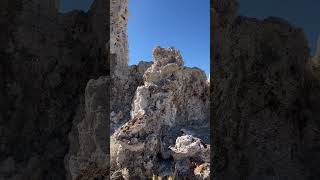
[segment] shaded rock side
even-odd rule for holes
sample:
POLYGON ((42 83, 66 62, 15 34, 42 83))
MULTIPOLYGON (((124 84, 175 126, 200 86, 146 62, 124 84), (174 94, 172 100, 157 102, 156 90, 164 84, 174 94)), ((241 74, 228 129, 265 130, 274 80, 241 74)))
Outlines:
POLYGON ((320 162, 320 154, 316 149, 320 148, 319 133, 320 116, 316 107, 319 107, 319 78, 315 75, 316 71, 311 67, 308 43, 302 30, 291 25, 283 19, 271 17, 263 20, 237 16, 238 2, 231 0, 219 1, 211 1, 213 8, 211 8, 213 28, 212 54, 214 55, 214 60, 211 64, 212 73, 211 86, 211 111, 212 133, 214 138, 212 142, 214 176, 218 179, 293 179, 319 179, 320 169, 314 165, 320 162))
POLYGON ((0 2, 0 25, 1 29, 0 38, 1 42, 0 49, 0 100, 0 130, 1 138, 0 159, 1 169, 9 164, 4 173, 0 171, 0 179, 23 179, 27 177, 31 179, 65 179, 66 173, 64 166, 64 157, 67 153, 69 144, 68 139, 68 134, 78 107, 81 103, 86 85, 89 79, 109 74, 109 67, 107 63, 108 53, 106 49, 109 33, 109 28, 106 16, 100 9, 107 9, 106 1, 96 0, 88 13, 80 11, 74 11, 64 14, 58 13, 58 0, 5 0, 0 2))
POLYGON ((129 86, 121 89, 110 84, 117 83, 114 78, 110 78, 110 76, 102 76, 97 79, 91 79, 88 83, 85 92, 85 96, 84 105, 79 108, 78 113, 75 117, 72 130, 69 135, 70 147, 68 155, 65 159, 66 161, 66 168, 70 173, 70 177, 73 179, 94 178, 103 175, 109 174, 110 163, 109 150, 110 147, 109 140, 110 135, 123 123, 123 119, 128 118, 130 114, 131 105, 129 102, 131 102, 133 98, 135 90, 142 81, 142 74, 144 70, 151 63, 141 63, 137 65, 129 67, 129 75, 131 75, 127 81, 123 81, 129 86), (128 98, 123 100, 129 101, 127 102, 118 102, 117 106, 111 105, 114 100, 120 96, 128 98), (113 92, 112 88, 117 88, 117 93, 111 95, 107 93, 113 92), (96 177, 93 172, 99 172, 96 177), (113 107, 112 111, 110 112, 110 107, 113 107), (87 175, 91 173, 91 177, 87 175), (117 110, 118 114, 115 113, 117 110))
POLYGON ((110 134, 111 134, 128 120, 130 116, 131 104, 137 87, 143 84, 142 77, 145 71, 152 64, 148 62, 141 62, 137 65, 129 66, 128 63, 128 40, 127 35, 128 13, 128 0, 111 0, 110 3, 110 47, 111 59, 110 64, 112 68, 111 75, 110 83, 111 89, 111 96, 110 110, 111 114, 110 134))

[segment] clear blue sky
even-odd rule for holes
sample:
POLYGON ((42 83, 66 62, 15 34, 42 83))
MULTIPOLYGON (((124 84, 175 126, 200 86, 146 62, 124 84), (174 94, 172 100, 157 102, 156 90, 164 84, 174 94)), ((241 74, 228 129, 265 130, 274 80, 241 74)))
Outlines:
POLYGON ((314 53, 318 35, 319 35, 320 31, 320 25, 319 21, 320 15, 320 0, 239 0, 240 8, 240 14, 252 17, 256 17, 260 19, 270 16, 282 17, 288 21, 292 24, 298 27, 303 28, 309 41, 309 45, 314 53))
POLYGON ((193 67, 195 66, 200 68, 209 74, 210 70, 210 0, 129 0, 129 12, 130 12, 128 28, 129 48, 129 64, 136 64, 141 60, 152 61, 152 49, 158 45, 165 47, 173 46, 179 49, 185 62, 185 66, 193 67))

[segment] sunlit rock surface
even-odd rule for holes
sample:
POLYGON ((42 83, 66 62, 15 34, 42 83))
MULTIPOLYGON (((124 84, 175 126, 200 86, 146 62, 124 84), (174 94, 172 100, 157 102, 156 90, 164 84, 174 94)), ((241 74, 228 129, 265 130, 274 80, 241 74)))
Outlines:
MULTIPOLYGON (((183 61, 179 51, 174 48, 164 48, 158 47, 153 50, 154 62, 145 72, 143 76, 144 81, 144 85, 138 87, 135 94, 132 107, 130 120, 117 130, 114 137, 119 145, 116 155, 116 164, 113 168, 128 168, 131 179, 139 177, 143 179, 150 177, 155 174, 167 177, 174 174, 175 170, 176 162, 174 157, 176 153, 168 146, 174 146, 176 139, 181 133, 181 128, 196 127, 208 132, 209 128, 208 120, 209 112, 209 85, 205 73, 199 69, 195 68, 188 68, 183 66, 183 61)), ((184 155, 186 159, 191 158, 195 154, 189 153, 184 155)), ((193 177, 194 175, 191 170, 185 177, 193 177)), ((198 139, 204 146, 208 147, 204 142, 198 139)), ((209 134, 207 132, 204 136, 208 139, 209 134)), ((191 163, 189 163, 189 168, 192 168, 191 163)))

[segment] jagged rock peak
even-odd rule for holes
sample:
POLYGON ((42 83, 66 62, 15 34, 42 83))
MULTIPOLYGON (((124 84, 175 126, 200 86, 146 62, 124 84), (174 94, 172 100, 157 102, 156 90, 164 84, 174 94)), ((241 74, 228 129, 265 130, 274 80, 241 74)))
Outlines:
POLYGON ((162 48, 159 46, 157 46, 157 47, 153 49, 153 54, 154 62, 155 66, 164 66, 170 63, 174 63, 180 66, 183 66, 184 62, 182 59, 181 55, 179 50, 173 47, 166 48, 162 48))
POLYGON ((153 58, 154 62, 152 66, 146 71, 143 78, 146 83, 156 83, 171 76, 183 68, 184 62, 181 56, 180 51, 173 47, 167 48, 162 48, 159 46, 153 50, 153 58))

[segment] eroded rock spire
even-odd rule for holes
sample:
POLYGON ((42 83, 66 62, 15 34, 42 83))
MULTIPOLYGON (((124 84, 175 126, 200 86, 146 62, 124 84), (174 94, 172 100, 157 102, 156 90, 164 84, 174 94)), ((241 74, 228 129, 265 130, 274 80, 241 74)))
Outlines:
MULTIPOLYGON (((114 156, 116 169, 120 169, 124 167, 129 170, 130 177, 144 179, 150 177, 154 174, 158 174, 164 177, 173 176, 179 178, 189 178, 203 175, 197 175, 192 171, 193 167, 192 162, 200 165, 204 163, 209 163, 209 145, 205 145, 198 149, 197 153, 189 152, 188 148, 200 143, 200 139, 194 138, 189 134, 190 138, 181 138, 177 140, 178 144, 175 146, 175 141, 181 134, 181 129, 188 129, 183 132, 191 132, 195 136, 203 139, 208 144, 209 128, 208 124, 209 112, 209 87, 205 73, 201 70, 197 68, 190 68, 183 66, 184 63, 179 51, 174 48, 164 48, 158 47, 153 50, 154 60, 152 66, 146 70, 143 76, 144 81, 144 85, 138 87, 136 91, 131 112, 131 119, 118 130, 114 133, 114 138, 119 145, 114 156), (174 148, 170 149, 169 147, 179 147, 179 152, 174 148), (191 162, 190 158, 195 158, 191 162)), ((207 164, 202 166, 210 167, 207 164)))

